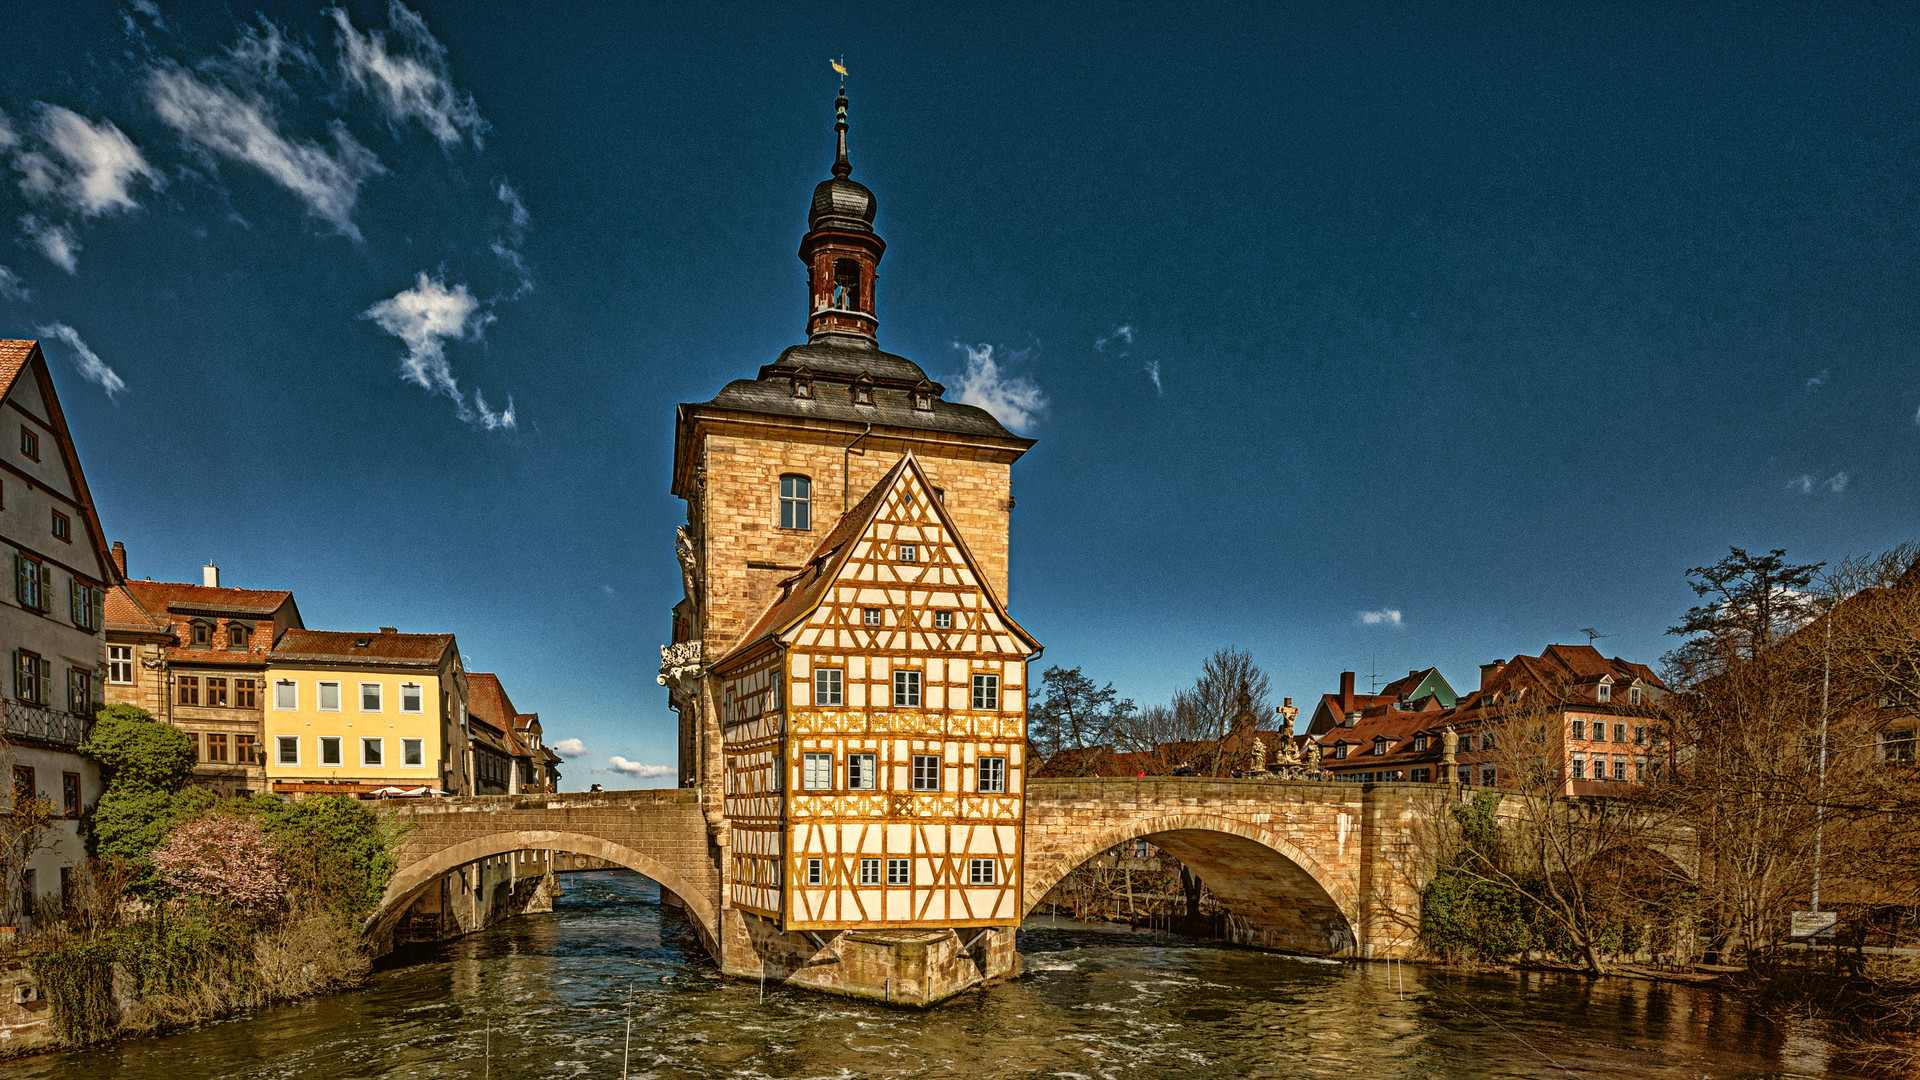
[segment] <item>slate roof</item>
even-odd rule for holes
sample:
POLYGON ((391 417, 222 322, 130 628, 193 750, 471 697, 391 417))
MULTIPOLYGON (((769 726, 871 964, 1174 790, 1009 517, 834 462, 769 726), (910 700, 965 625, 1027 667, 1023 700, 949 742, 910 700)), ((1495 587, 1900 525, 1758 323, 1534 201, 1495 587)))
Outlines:
POLYGON ((283 635, 270 655, 273 662, 306 662, 351 663, 385 666, 436 667, 454 645, 454 634, 408 634, 388 632, 343 632, 290 629, 283 635))

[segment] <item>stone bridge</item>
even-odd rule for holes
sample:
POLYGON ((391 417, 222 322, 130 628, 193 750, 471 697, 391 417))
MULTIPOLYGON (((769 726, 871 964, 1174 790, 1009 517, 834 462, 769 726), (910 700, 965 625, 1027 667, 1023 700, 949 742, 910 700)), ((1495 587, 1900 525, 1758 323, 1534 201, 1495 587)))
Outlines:
MULTIPOLYGON (((1154 778, 1031 780, 1026 793, 1023 911, 1032 909, 1069 871, 1117 844, 1143 837, 1192 868, 1235 915, 1235 936, 1245 944, 1322 955, 1369 957, 1401 956, 1413 950, 1423 869, 1424 831, 1451 796, 1446 787, 1428 784, 1357 784, 1154 778)), ((397 811, 409 825, 395 873, 368 933, 378 942, 391 942, 398 920, 446 879, 466 867, 519 852, 568 851, 603 859, 647 876, 678 901, 723 970, 756 971, 756 936, 722 903, 724 850, 711 842, 698 791, 662 790, 457 798, 406 804, 397 811)))

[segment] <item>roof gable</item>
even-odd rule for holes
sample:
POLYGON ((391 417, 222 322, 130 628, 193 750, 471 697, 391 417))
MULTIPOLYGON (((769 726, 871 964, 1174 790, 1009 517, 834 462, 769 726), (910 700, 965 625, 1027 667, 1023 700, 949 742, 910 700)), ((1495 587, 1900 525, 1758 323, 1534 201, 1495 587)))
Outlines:
MULTIPOLYGON (((104 532, 87 485, 76 448, 61 408, 46 359, 37 341, 0 339, 0 398, 16 402, 47 427, 54 440, 67 488, 64 494, 76 504, 81 529, 94 563, 90 567, 76 556, 72 563, 95 579, 110 586, 123 580, 110 554, 104 532)), ((44 462, 49 456, 43 448, 41 456, 44 462)))
POLYGON ((800 571, 781 583, 781 591, 742 642, 720 665, 776 638, 789 645, 909 651, 988 652, 1028 658, 1038 655, 1041 645, 1011 619, 910 451, 838 522, 800 571), (871 607, 882 612, 880 626, 867 625, 862 613, 871 607), (902 559, 902 544, 914 548, 912 560, 902 559), (942 612, 952 623, 943 628, 935 624, 942 612))

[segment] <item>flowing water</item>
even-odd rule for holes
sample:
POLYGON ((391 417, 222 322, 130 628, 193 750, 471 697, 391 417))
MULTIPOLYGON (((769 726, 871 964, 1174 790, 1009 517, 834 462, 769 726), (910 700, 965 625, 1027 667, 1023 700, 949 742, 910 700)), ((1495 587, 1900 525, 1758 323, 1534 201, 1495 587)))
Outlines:
POLYGON ((918 1014, 770 987, 722 979, 707 960, 690 928, 645 879, 618 871, 564 876, 565 895, 552 915, 526 917, 461 940, 412 952, 352 993, 282 1006, 158 1038, 0 1063, 6 1080, 281 1078, 440 1077, 621 1077, 624 1052, 632 1078, 739 1077, 1088 1078, 1254 1077, 1431 1078, 1544 1077, 1745 1079, 1845 1076, 1816 1023, 1775 1023, 1729 996, 1673 985, 1540 974, 1465 976, 1374 964, 1339 964, 1160 941, 1144 935, 1032 927, 1021 934, 1025 977, 918 1014))

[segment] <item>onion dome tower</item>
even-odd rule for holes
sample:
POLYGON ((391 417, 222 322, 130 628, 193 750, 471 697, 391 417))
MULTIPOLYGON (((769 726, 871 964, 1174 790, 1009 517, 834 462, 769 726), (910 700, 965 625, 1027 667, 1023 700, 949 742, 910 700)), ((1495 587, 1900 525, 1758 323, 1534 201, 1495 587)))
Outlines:
POLYGON ((877 265, 886 246, 872 228, 877 204, 873 192, 852 178, 848 150, 848 101, 843 83, 835 102, 837 151, 831 178, 820 183, 814 190, 808 219, 809 229, 801 244, 798 257, 808 266, 810 302, 807 330, 810 343, 819 343, 834 337, 857 339, 857 343, 877 343, 877 320, 874 301, 877 265))

